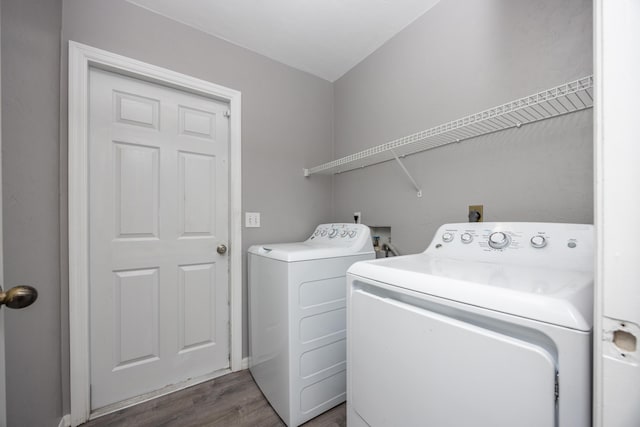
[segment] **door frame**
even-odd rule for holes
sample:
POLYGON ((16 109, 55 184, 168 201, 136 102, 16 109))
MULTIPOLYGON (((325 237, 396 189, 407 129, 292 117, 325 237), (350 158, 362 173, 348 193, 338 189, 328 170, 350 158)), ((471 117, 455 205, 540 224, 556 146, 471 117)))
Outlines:
POLYGON ((640 177, 636 161, 638 154, 637 140, 640 135, 637 125, 636 97, 640 92, 640 86, 636 77, 640 68, 640 57, 634 43, 640 35, 640 31, 635 23, 640 16, 640 8, 635 0, 612 2, 596 0, 594 4, 594 140, 595 222, 596 232, 594 322, 593 427, 638 425, 640 414, 637 403, 640 398, 640 367, 637 362, 640 356, 636 343, 640 335, 640 292, 637 287, 640 271, 637 261, 640 254, 636 240, 640 229, 635 215, 640 207, 640 200, 635 185, 640 177))
POLYGON ((229 137, 229 275, 230 372, 242 370, 242 314, 241 175, 241 92, 123 56, 69 40, 68 147, 68 209, 69 245, 69 295, 71 424, 77 425, 88 420, 90 416, 89 290, 89 219, 88 198, 89 192, 88 171, 88 101, 89 97, 88 78, 90 68, 98 68, 188 92, 213 98, 229 103, 230 116, 229 137))
MULTIPOLYGON (((6 308, 4 310, 0 310, 0 426, 6 426, 6 386, 5 363, 5 347, 4 324, 4 315, 6 308)), ((2 126, 1 101, 0 103, 0 224, 2 224, 3 213, 2 204, 2 196, 3 192, 2 179, 2 126)), ((0 288, 5 286, 4 278, 3 239, 3 230, 1 225, 0 228, 0 288)), ((1 100, 2 86, 0 83, 0 102, 1 100)))

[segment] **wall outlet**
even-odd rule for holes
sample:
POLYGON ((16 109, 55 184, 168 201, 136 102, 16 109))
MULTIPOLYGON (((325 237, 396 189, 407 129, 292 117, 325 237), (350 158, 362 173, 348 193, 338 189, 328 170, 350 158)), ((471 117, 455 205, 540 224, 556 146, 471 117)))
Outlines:
POLYGON ((468 208, 468 214, 469 222, 483 222, 484 218, 483 209, 483 205, 469 205, 468 208))
POLYGON ((362 222, 362 216, 361 212, 354 212, 354 222, 358 224, 361 224, 362 222))
POLYGON ((258 212, 245 212, 245 227, 248 228, 257 228, 261 226, 260 223, 260 213, 258 212))

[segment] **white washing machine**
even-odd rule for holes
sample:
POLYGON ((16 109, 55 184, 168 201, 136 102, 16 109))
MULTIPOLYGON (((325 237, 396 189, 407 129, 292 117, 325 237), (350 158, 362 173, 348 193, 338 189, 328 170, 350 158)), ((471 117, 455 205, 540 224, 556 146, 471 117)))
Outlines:
POLYGON ((288 426, 297 426, 343 402, 346 396, 346 271, 355 261, 375 259, 369 228, 364 224, 320 224, 305 242, 250 246, 248 260, 249 318, 249 366, 254 379, 273 408, 288 426))
POLYGON ((353 427, 411 426, 546 427, 586 427, 591 425, 591 344, 593 289, 593 227, 588 225, 530 223, 464 223, 442 225, 425 253, 357 263, 350 268, 348 275, 348 426, 353 427))

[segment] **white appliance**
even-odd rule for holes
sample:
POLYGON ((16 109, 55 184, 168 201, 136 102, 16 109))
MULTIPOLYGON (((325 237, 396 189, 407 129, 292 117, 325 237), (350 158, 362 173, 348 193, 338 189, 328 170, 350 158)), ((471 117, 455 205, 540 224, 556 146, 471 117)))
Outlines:
POLYGON ((320 224, 306 241, 297 243, 250 246, 248 260, 249 318, 249 366, 253 377, 267 399, 285 423, 289 426, 297 426, 343 402, 346 396, 346 272, 353 262, 375 258, 369 228, 363 224, 320 224))
POLYGON ((388 426, 585 427, 591 425, 591 345, 593 285, 593 227, 588 225, 530 223, 464 223, 442 225, 425 253, 356 263, 348 271, 348 426, 388 426))

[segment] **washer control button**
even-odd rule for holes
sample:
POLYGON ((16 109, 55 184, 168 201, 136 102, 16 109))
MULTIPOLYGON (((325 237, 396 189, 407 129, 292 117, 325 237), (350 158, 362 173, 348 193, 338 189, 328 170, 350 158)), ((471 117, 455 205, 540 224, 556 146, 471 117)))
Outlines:
POLYGON ((545 237, 544 236, 536 235, 537 236, 533 236, 530 240, 531 246, 535 248, 543 248, 547 245, 547 241, 545 237))
POLYGON ((510 244, 510 240, 507 234, 503 232, 493 232, 489 237, 489 246, 495 249, 501 249, 506 247, 510 244))
POLYGON ((324 236, 323 237, 327 235, 327 231, 326 229, 322 229, 320 234, 322 235, 320 236, 324 236))
POLYGON ((453 241, 454 237, 454 234, 450 232, 445 232, 442 236, 442 240, 447 243, 453 241))
POLYGON ((332 239, 338 236, 338 230, 334 228, 333 230, 332 228, 328 235, 328 237, 332 239))
POLYGON ((350 238, 354 238, 357 234, 357 231, 355 230, 351 230, 350 232, 349 230, 349 234, 348 232, 350 238))
POLYGON ((461 239, 462 243, 468 244, 472 242, 473 240, 473 236, 469 233, 464 233, 461 235, 461 239))
POLYGON ((575 248, 577 245, 575 241, 569 241, 567 245, 570 248, 575 248))
POLYGON ((347 230, 343 230, 340 235, 341 238, 343 238, 347 236, 348 235, 348 231, 347 230))

